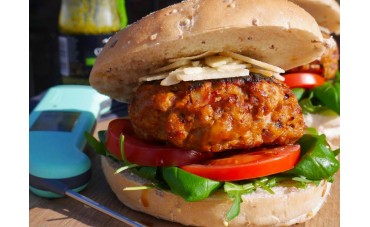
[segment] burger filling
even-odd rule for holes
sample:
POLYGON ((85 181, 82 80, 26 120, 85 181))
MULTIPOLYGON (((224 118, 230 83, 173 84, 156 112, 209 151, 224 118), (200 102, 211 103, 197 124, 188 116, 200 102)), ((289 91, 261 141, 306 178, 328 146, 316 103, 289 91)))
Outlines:
MULTIPOLYGON (((130 119, 118 119, 111 121, 106 132, 99 132, 100 142, 90 135, 86 135, 88 143, 100 154, 111 157, 122 163, 122 167, 116 173, 130 169, 134 173, 150 180, 154 184, 125 190, 145 190, 154 187, 167 190, 182 197, 187 201, 199 201, 207 198, 217 190, 223 190, 234 202, 225 216, 226 222, 230 221, 238 215, 242 196, 261 188, 273 194, 273 187, 280 184, 287 186, 303 187, 307 184, 318 183, 322 180, 332 181, 334 174, 339 170, 339 163, 336 157, 340 150, 333 151, 326 141, 325 135, 320 135, 314 130, 308 131, 305 126, 301 107, 291 89, 291 84, 283 82, 285 78, 279 75, 285 70, 232 52, 213 53, 207 52, 196 56, 170 60, 168 65, 153 70, 153 74, 139 79, 140 85, 136 90, 129 108, 130 119)), ((319 86, 318 97, 326 96, 327 89, 323 91, 319 86)))

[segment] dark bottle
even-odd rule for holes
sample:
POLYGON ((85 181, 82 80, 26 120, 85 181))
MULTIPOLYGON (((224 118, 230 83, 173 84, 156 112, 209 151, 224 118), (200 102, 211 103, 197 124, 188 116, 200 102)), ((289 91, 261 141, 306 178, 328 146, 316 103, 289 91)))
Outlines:
POLYGON ((60 71, 63 83, 68 84, 88 84, 88 77, 97 56, 104 45, 114 33, 127 26, 127 16, 125 6, 125 0, 62 0, 59 18, 59 32, 60 30, 59 43, 60 71))

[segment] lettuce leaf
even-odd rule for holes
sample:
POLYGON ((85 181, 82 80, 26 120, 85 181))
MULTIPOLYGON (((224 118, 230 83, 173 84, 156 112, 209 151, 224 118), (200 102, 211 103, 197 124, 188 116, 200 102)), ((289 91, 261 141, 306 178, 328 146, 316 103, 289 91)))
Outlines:
POLYGON ((209 197, 213 192, 219 188, 223 184, 220 182, 201 177, 187 172, 177 167, 163 167, 162 172, 164 180, 166 181, 170 188, 173 193, 181 196, 187 201, 197 201, 202 200, 209 197))
POLYGON ((303 112, 306 113, 319 113, 324 111, 331 110, 335 112, 336 114, 340 115, 340 75, 339 70, 336 75, 335 79, 326 82, 320 86, 313 88, 308 90, 302 91, 302 88, 295 89, 297 88, 292 89, 298 100, 303 112))
POLYGON ((303 176, 310 180, 314 180, 331 179, 333 175, 337 172, 340 166, 339 162, 336 158, 336 152, 332 151, 326 141, 326 136, 324 135, 305 134, 298 142, 301 146, 301 157, 299 162, 292 170, 285 172, 288 174, 298 176, 303 176))

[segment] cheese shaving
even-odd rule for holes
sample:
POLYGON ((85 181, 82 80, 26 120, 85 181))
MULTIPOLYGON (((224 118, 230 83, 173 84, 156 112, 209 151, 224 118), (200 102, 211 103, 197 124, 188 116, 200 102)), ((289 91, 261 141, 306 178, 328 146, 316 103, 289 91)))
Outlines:
POLYGON ((252 72, 261 74, 268 77, 275 77, 275 78, 280 80, 283 81, 285 80, 285 78, 279 74, 278 73, 267 70, 255 68, 251 68, 250 71, 252 72))
POLYGON ((249 63, 274 72, 280 73, 284 73, 285 71, 282 69, 276 66, 263 62, 247 57, 243 55, 238 54, 233 52, 227 51, 223 51, 225 52, 221 52, 220 55, 225 56, 227 56, 249 63))
POLYGON ((230 57, 221 56, 217 55, 213 55, 215 56, 210 56, 205 58, 205 64, 209 66, 214 68, 217 67, 221 66, 226 65, 229 63, 233 62, 233 59, 230 57))
POLYGON ((191 61, 186 59, 184 59, 174 62, 173 63, 157 69, 152 71, 151 74, 158 73, 159 73, 172 70, 178 68, 182 66, 191 64, 191 61))
POLYGON ((149 81, 160 80, 165 78, 169 75, 166 73, 162 73, 164 74, 160 74, 153 76, 148 76, 139 78, 139 82, 149 81))
POLYGON ((176 84, 182 81, 194 81, 214 79, 229 78, 235 77, 248 76, 250 72, 258 73, 268 77, 274 77, 279 80, 284 81, 284 78, 278 73, 284 73, 285 71, 278 67, 229 51, 226 51, 216 54, 210 51, 208 51, 199 55, 173 59, 169 60, 169 64, 150 72, 155 75, 139 78, 139 82, 158 80, 162 80, 160 84, 163 86, 168 86, 176 84))
POLYGON ((227 78, 247 76, 249 75, 249 70, 247 69, 240 69, 226 72, 222 72, 216 69, 207 67, 187 67, 189 68, 178 69, 169 73, 169 74, 166 78, 162 80, 160 84, 163 86, 170 86, 181 82, 182 81, 194 81, 205 80, 216 79, 227 78))

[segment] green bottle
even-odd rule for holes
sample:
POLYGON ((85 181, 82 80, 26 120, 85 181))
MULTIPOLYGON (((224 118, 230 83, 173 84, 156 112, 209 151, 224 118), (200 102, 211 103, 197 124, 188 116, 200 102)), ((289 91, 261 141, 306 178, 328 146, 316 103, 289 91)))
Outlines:
POLYGON ((95 62, 96 56, 100 53, 101 49, 113 34, 126 26, 128 22, 125 4, 125 0, 62 0, 59 16, 59 28, 60 34, 58 38, 59 44, 60 73, 64 84, 88 84, 88 79, 91 69, 95 62))

